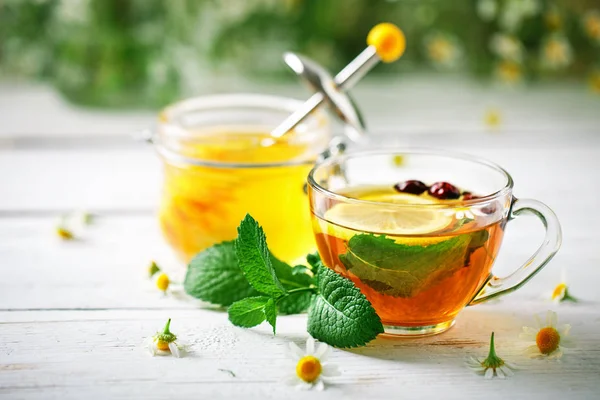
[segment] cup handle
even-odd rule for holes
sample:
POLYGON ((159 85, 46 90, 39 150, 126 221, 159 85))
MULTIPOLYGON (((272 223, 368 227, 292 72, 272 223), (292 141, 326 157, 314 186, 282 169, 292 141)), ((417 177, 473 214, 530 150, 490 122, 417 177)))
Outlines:
POLYGON ((555 213, 546 205, 536 200, 528 199, 519 199, 513 198, 509 215, 509 221, 514 219, 524 214, 532 214, 538 217, 543 224, 546 230, 544 241, 534 254, 518 269, 506 277, 498 277, 492 274, 490 278, 468 305, 475 305, 514 291, 518 289, 526 283, 546 265, 556 253, 561 246, 562 236, 560 224, 555 213))

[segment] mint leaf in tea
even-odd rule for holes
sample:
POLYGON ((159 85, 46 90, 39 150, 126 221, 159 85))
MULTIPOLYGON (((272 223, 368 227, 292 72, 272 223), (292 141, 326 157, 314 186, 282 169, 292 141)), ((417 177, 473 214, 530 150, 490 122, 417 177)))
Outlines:
POLYGON ((352 237, 348 243, 348 250, 346 254, 338 255, 340 260, 346 268, 360 279, 364 283, 381 293, 401 297, 412 297, 430 288, 463 267, 471 236, 467 234, 456 236, 435 244, 427 245, 397 243, 388 237, 369 234, 359 234, 352 237))

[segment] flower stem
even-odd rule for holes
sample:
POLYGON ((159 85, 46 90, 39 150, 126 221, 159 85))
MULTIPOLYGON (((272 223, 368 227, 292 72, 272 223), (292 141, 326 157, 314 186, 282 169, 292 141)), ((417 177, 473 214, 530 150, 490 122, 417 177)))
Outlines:
POLYGON ((314 292, 315 288, 313 287, 305 287, 301 288, 298 288, 287 291, 287 293, 288 295, 296 293, 309 291, 314 292))
POLYGON ((163 333, 164 334, 171 334, 170 329, 169 331, 170 327, 171 319, 169 318, 164 328, 163 333))
POLYGON ((490 348, 489 351, 488 358, 497 358, 497 356, 495 350, 495 345, 494 338, 495 334, 493 331, 491 334, 490 344, 490 348))

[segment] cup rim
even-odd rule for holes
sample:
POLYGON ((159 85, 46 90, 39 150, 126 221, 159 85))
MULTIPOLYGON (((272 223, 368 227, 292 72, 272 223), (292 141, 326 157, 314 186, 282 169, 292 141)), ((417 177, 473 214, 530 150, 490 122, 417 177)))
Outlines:
POLYGON ((492 202, 498 198, 510 193, 514 186, 514 182, 510 174, 503 168, 497 164, 486 159, 464 153, 445 150, 421 147, 394 147, 385 149, 354 150, 349 152, 326 159, 316 164, 310 171, 307 179, 309 187, 317 192, 336 200, 354 204, 385 206, 388 208, 420 207, 433 208, 452 208, 458 206, 467 206, 478 205, 492 202), (358 199, 350 197, 337 193, 325 188, 316 182, 314 175, 318 169, 342 162, 350 158, 384 155, 394 156, 400 154, 413 154, 437 156, 463 160, 489 167, 501 173, 506 179, 506 183, 503 188, 493 193, 470 200, 446 200, 442 203, 423 204, 421 203, 402 203, 400 204, 358 199))
MULTIPOLYGON (((158 126, 168 131, 171 137, 184 139, 190 136, 188 132, 177 124, 173 123, 173 119, 178 115, 199 110, 223 109, 229 107, 247 107, 262 108, 268 110, 294 112, 304 103, 300 100, 289 97, 256 93, 228 93, 224 94, 205 95, 185 99, 166 106, 158 113, 158 126)), ((163 144, 159 138, 154 142, 156 150, 160 156, 174 164, 201 166, 217 168, 242 168, 246 169, 269 168, 289 166, 313 165, 318 157, 320 152, 289 160, 264 163, 232 162, 222 162, 202 159, 183 155, 163 144)), ((318 110, 310 116, 316 121, 315 136, 321 134, 325 131, 331 132, 331 122, 323 110, 318 110)))

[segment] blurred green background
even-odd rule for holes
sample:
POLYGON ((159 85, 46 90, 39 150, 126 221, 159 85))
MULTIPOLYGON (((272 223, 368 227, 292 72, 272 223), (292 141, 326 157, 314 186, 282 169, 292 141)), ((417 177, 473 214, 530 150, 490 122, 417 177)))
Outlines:
POLYGON ((372 73, 384 76, 403 73, 469 74, 475 79, 496 81, 502 84, 516 86, 559 80, 586 82, 589 90, 600 93, 600 0, 270 0, 3 0, 0 4, 0 70, 3 80, 22 78, 48 81, 73 103, 105 107, 158 107, 188 94, 194 83, 217 76, 243 76, 259 81, 295 79, 280 59, 283 51, 290 50, 306 54, 336 72, 364 48, 366 34, 373 25, 382 21, 395 22, 406 32, 408 45, 406 53, 400 62, 379 67, 372 73))

